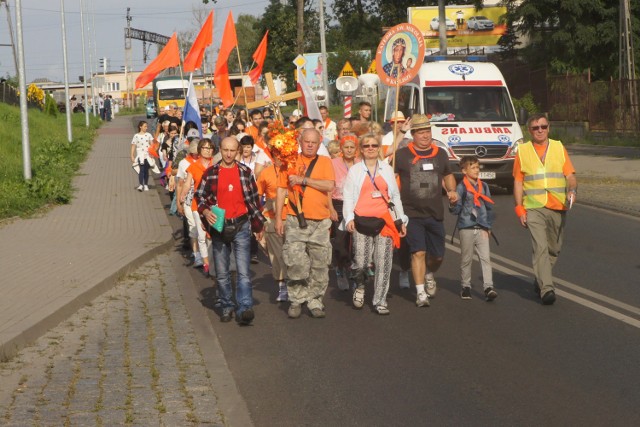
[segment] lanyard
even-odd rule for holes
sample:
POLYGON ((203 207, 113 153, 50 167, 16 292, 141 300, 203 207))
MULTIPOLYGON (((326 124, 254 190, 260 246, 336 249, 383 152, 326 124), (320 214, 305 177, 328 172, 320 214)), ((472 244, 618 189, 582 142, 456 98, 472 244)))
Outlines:
POLYGON ((375 186, 375 179, 377 172, 378 164, 376 161, 376 165, 374 170, 373 177, 371 174, 368 167, 365 163, 365 167, 367 171, 367 173, 372 184, 375 186))

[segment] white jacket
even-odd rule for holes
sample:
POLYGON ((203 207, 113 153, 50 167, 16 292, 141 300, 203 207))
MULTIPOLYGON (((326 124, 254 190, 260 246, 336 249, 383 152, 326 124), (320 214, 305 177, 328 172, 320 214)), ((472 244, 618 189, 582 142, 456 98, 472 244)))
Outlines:
MULTIPOLYGON (((343 214, 344 220, 340 227, 342 229, 351 221, 353 221, 355 207, 359 198, 364 181, 368 178, 367 167, 364 161, 355 164, 350 168, 344 183, 343 192, 343 214)), ((384 161, 378 160, 378 172, 386 182, 388 187, 389 199, 394 204, 396 213, 405 225, 408 223, 408 218, 404 213, 403 206, 400 197, 400 192, 395 179, 395 175, 392 167, 384 161)))

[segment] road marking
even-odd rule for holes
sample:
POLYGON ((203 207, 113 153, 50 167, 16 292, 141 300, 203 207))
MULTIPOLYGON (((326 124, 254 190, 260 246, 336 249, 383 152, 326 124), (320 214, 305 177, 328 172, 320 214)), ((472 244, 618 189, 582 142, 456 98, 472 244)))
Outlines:
MULTIPOLYGON (((561 289, 556 289, 556 294, 571 301, 610 317, 640 329, 640 320, 634 318, 594 302, 573 294, 561 289)), ((640 309, 638 308, 581 287, 565 280, 554 277, 554 282, 575 292, 581 293, 589 297, 633 314, 640 315, 640 309)), ((533 272, 532 268, 504 257, 492 253, 491 258, 496 260, 503 264, 516 268, 529 274, 529 276, 500 264, 492 262, 492 266, 494 269, 528 282, 533 272)), ((452 244, 446 243, 447 248, 459 254, 461 253, 461 248, 452 244)), ((450 241, 451 237, 446 235, 447 241, 450 241)), ((475 254, 473 259, 478 260, 475 254)), ((458 239, 453 240, 459 243, 458 239)))

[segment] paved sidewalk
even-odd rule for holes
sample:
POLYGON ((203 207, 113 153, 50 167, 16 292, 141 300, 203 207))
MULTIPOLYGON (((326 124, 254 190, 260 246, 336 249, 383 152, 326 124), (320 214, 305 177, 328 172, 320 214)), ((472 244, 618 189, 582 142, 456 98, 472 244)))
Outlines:
POLYGON ((7 426, 46 425, 58 426, 67 425, 105 426, 126 425, 161 425, 172 426, 195 425, 224 425, 229 421, 221 411, 214 387, 215 379, 209 373, 180 290, 185 280, 178 280, 169 254, 165 253, 146 263, 112 289, 51 330, 9 362, 0 365, 0 380, 4 391, 0 393, 0 424, 7 426))
POLYGON ((113 121, 104 124, 87 159, 74 183, 77 190, 72 204, 56 207, 39 218, 15 221, 0 228, 0 269, 2 276, 0 287, 0 359, 5 359, 40 336, 112 286, 117 279, 170 246, 173 235, 156 190, 143 193, 136 191, 137 178, 132 171, 129 156, 129 145, 135 130, 131 117, 118 117, 113 121))

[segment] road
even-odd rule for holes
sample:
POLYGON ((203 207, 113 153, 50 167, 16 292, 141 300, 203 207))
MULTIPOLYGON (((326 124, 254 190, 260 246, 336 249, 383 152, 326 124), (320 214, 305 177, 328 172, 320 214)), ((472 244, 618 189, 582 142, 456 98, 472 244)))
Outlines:
MULTIPOLYGON (((390 317, 374 314, 371 302, 372 291, 369 287, 364 310, 352 309, 349 293, 338 291, 333 277, 325 299, 327 318, 313 320, 306 311, 295 321, 286 317, 287 304, 275 303, 276 292, 265 257, 254 269, 255 324, 243 329, 233 323, 221 324, 213 311, 208 312, 230 368, 256 426, 401 425, 640 425, 640 401, 638 353, 640 349, 640 265, 637 254, 640 220, 577 204, 569 214, 563 251, 555 270, 559 298, 554 306, 542 306, 533 294, 529 236, 516 222, 510 195, 495 195, 497 216, 495 229, 501 246, 492 245, 495 283, 500 297, 491 304, 482 299, 479 264, 475 263, 473 300, 464 301, 459 298, 459 249, 448 237, 445 261, 437 276, 439 291, 430 308, 415 308, 415 290, 399 290, 395 271, 389 301, 390 317)), ((206 304, 212 304, 212 281, 190 270, 206 304)), ((453 217, 446 218, 446 232, 453 230, 453 217)))

